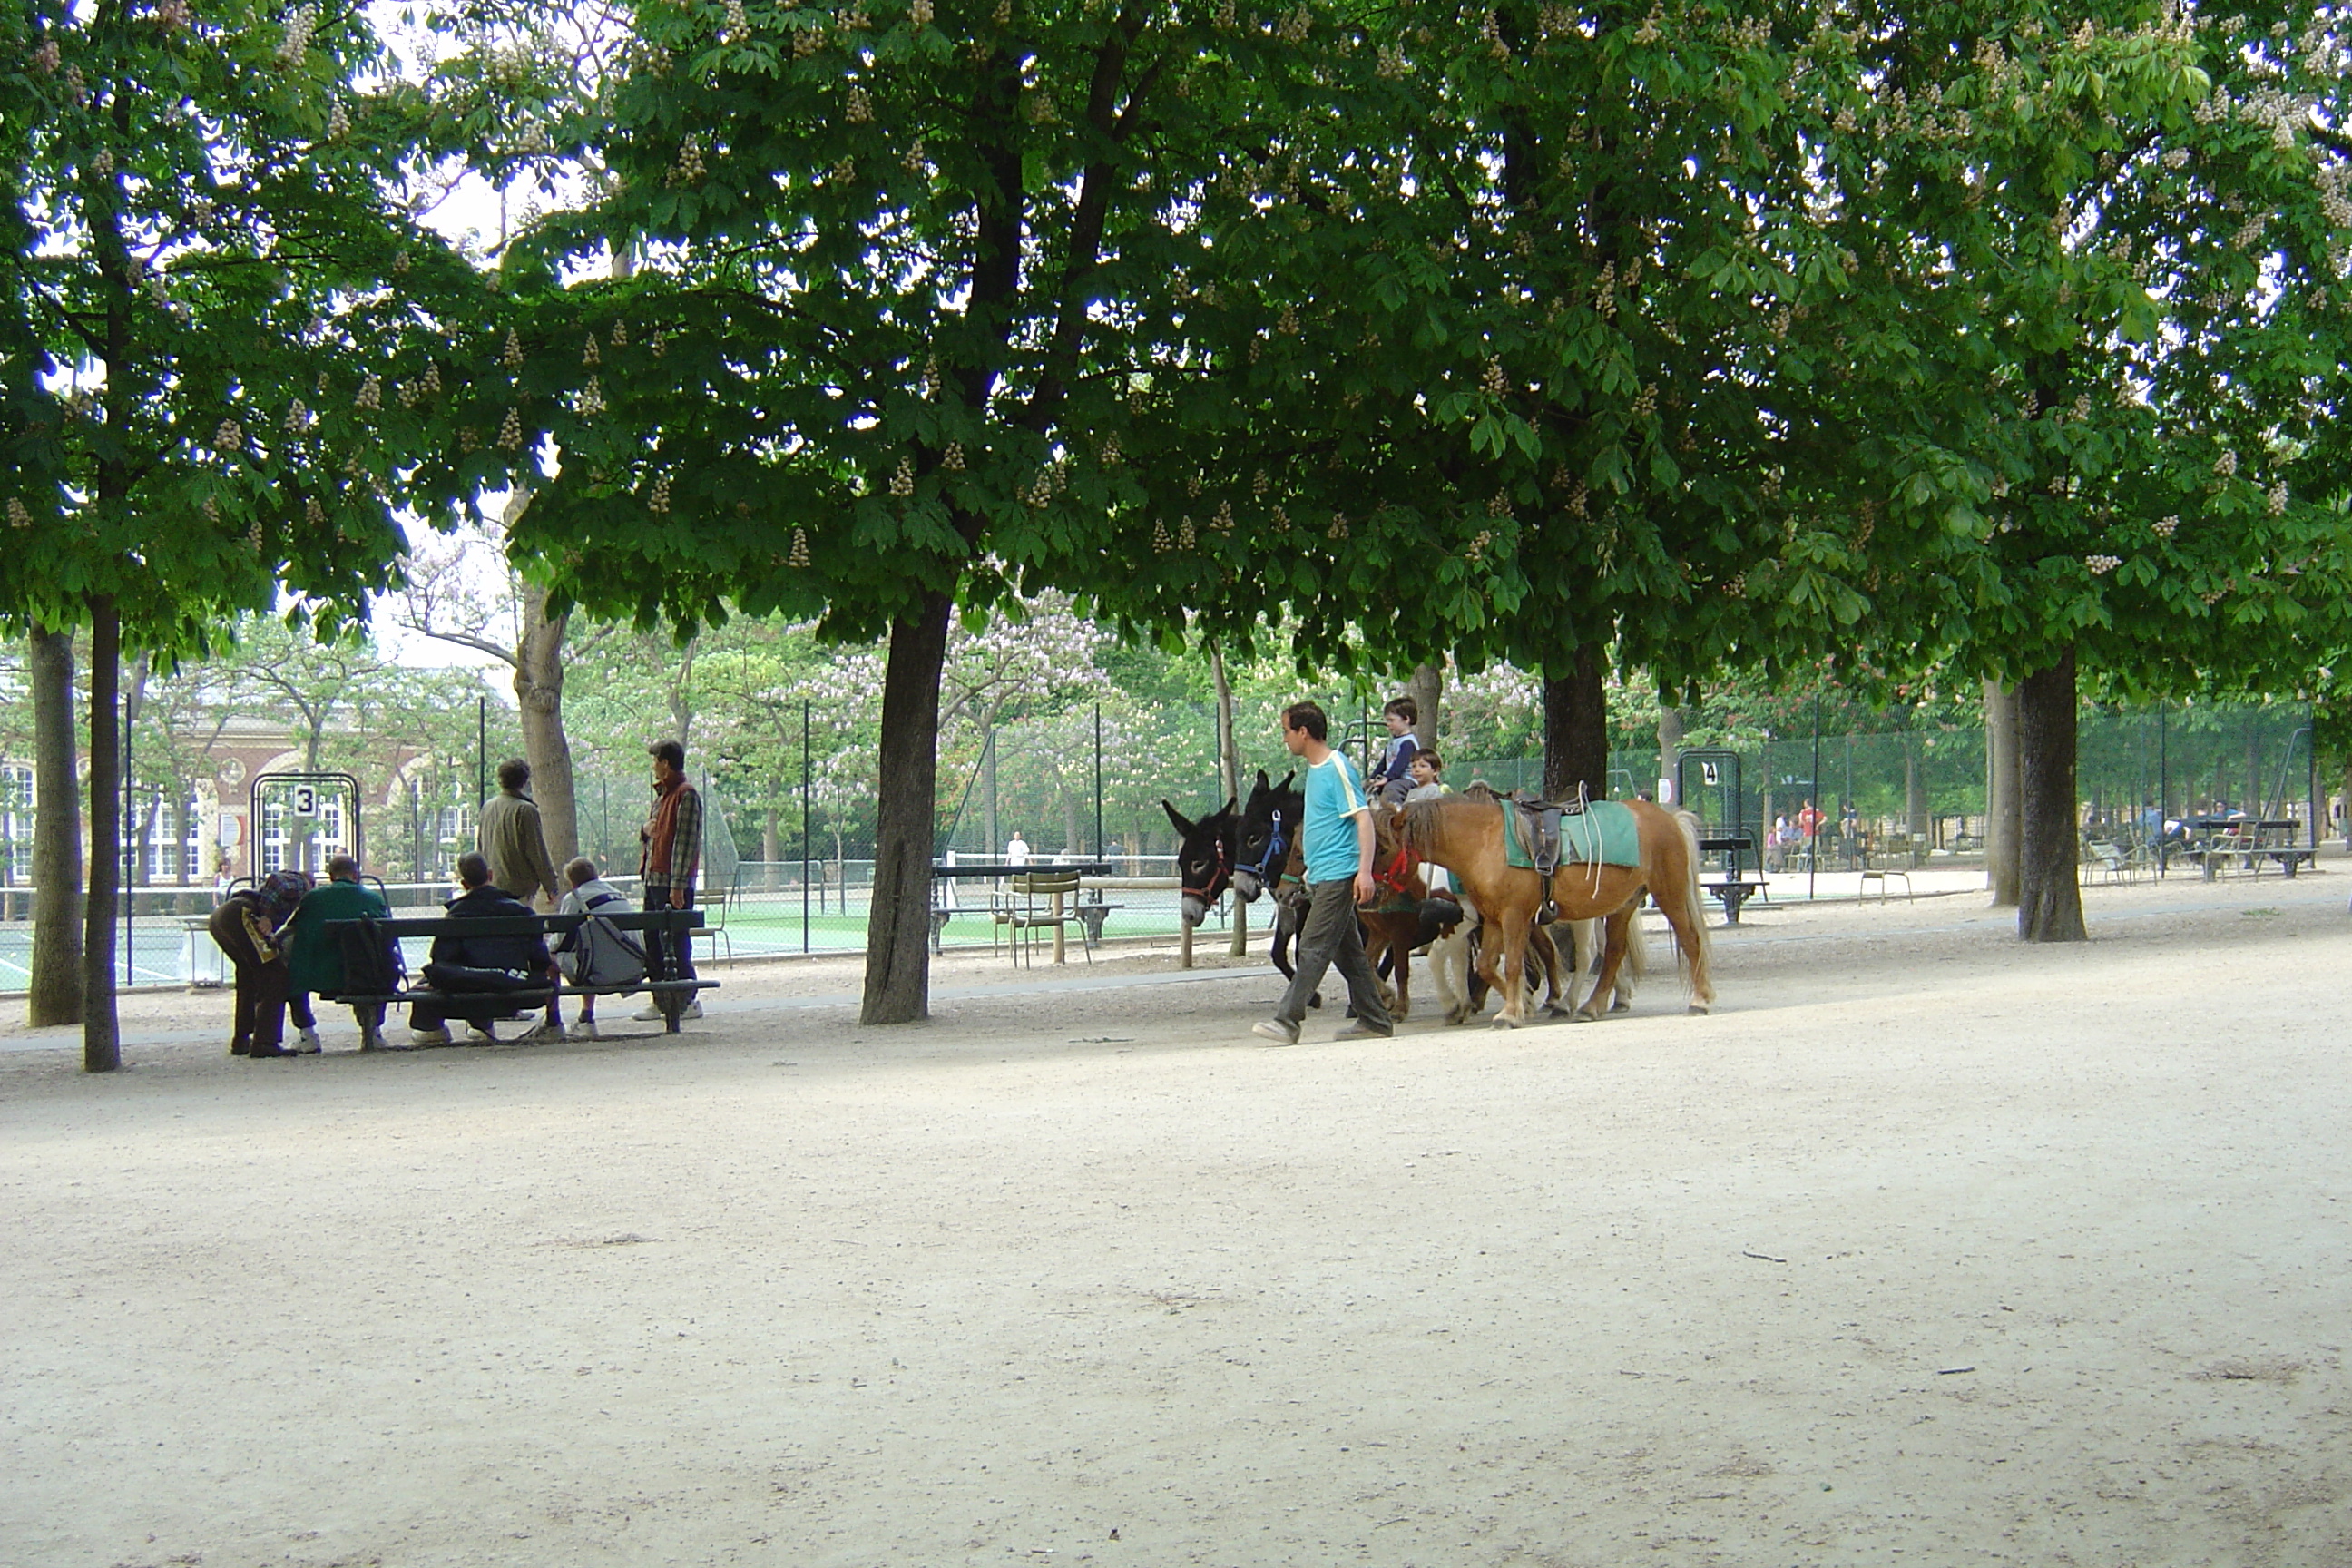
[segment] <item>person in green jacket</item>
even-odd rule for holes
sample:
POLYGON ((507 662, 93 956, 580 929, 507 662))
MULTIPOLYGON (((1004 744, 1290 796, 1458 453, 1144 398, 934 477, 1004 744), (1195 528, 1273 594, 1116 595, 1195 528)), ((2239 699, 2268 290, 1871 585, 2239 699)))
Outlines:
MULTIPOLYGON (((352 857, 338 853, 326 862, 328 881, 306 893, 297 907, 281 942, 289 942, 289 1005, 299 1032, 295 1050, 308 1055, 321 1049, 310 1005, 312 992, 333 995, 344 988, 343 963, 339 942, 325 928, 328 921, 368 917, 389 919, 390 911, 383 896, 360 882, 360 867, 352 857)), ((354 1002, 352 1006, 361 1032, 362 1051, 389 1048, 383 1036, 383 1004, 354 1002)))

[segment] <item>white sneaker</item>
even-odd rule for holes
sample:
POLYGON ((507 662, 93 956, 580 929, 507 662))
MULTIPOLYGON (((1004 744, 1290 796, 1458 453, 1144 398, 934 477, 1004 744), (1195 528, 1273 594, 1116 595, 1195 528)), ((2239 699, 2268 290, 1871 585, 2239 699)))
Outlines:
POLYGON ((600 1038, 597 1023, 593 1019, 583 1019, 570 1027, 567 1037, 573 1040, 594 1040, 600 1038))
POLYGON ((315 1027, 306 1027, 299 1030, 293 1049, 298 1054, 320 1054, 322 1050, 321 1042, 315 1027))
POLYGON ((496 1035, 492 1025, 468 1024, 469 1045, 496 1045, 501 1043, 496 1035))
POLYGON ((455 1043, 446 1025, 431 1030, 419 1030, 412 1028, 409 1032, 409 1043, 412 1048, 418 1047, 449 1046, 455 1043))
POLYGON ((683 1019, 696 1020, 703 1017, 703 1010, 698 1000, 689 1000, 678 1016, 683 1019))
POLYGON ((562 1026, 543 1021, 506 1043, 523 1044, 541 1044, 562 1040, 565 1037, 565 1032, 562 1026))
MULTIPOLYGON (((663 1019, 665 1016, 657 1004, 650 1004, 632 1016, 636 1021, 657 1021, 663 1019)), ((680 1019, 699 1019, 704 1016, 698 1000, 689 1000, 679 1014, 680 1019)))

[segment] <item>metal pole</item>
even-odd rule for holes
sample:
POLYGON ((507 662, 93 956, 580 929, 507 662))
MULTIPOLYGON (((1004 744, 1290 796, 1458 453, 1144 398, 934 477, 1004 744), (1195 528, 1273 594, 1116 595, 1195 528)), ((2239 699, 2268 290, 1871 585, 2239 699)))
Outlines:
POLYGON ((1809 802, 1808 860, 1809 864, 1808 901, 1815 896, 1818 872, 1821 806, 1821 731, 1822 699, 1817 691, 1813 717, 1811 788, 1809 802))
POLYGON ((812 761, 811 725, 811 702, 803 700, 803 721, 802 783, 803 828, 803 953, 809 952, 811 946, 810 880, 812 839, 811 784, 812 761))
POLYGON ((478 810, 487 800, 487 698, 478 698, 478 784, 477 805, 478 810))
POLYGON ((126 706, 121 720, 121 798, 117 807, 119 822, 131 817, 130 830, 124 834, 126 858, 121 893, 123 907, 123 984, 127 988, 133 984, 135 931, 133 922, 139 847, 131 785, 133 774, 132 731, 130 710, 126 706))
POLYGON ((2310 847, 2314 852, 2314 867, 2319 840, 2317 780, 2315 738, 2315 703, 2308 710, 2306 754, 2307 758, 2307 804, 2310 815, 2310 847))
POLYGON ((2162 879, 2168 868, 2168 857, 2164 837, 2168 821, 2168 704, 2160 700, 2158 705, 2159 776, 2157 830, 2158 837, 2158 847, 2157 858, 2158 877, 2162 879))
POLYGON ((1102 771, 1102 728, 1100 706, 1097 702, 1094 708, 1094 785, 1095 805, 1095 854, 1098 860, 1106 855, 1104 824, 1102 771))

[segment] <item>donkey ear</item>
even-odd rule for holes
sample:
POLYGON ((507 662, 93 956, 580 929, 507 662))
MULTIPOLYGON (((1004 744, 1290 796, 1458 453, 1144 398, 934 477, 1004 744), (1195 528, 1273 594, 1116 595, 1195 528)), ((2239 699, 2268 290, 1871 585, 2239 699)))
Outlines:
POLYGON ((1279 785, 1275 786, 1276 793, 1288 793, 1297 776, 1297 769, 1293 770, 1285 775, 1279 785))
POLYGON ((1268 775, 1265 770, 1262 768, 1256 771, 1255 776, 1257 788, 1261 791, 1265 791, 1270 787, 1268 775))
POLYGON ((1181 837, 1188 837, 1193 832, 1194 825, 1180 814, 1164 797, 1160 804, 1181 837))
POLYGON ((1229 795, 1217 815, 1228 817, 1232 816, 1235 814, 1238 804, 1237 797, 1229 795))

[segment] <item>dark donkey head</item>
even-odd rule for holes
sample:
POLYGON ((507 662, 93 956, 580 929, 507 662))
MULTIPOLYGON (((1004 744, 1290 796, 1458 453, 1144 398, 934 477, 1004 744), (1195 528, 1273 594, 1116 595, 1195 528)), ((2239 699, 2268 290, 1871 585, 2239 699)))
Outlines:
POLYGON ((1185 925, 1197 928, 1227 886, 1234 862, 1238 823, 1234 800, 1230 796, 1219 810, 1197 821, 1189 821, 1163 798, 1161 805, 1180 836, 1177 862, 1181 887, 1181 913, 1185 925))
POLYGON ((1267 773, 1261 769, 1241 817, 1233 880, 1237 894, 1245 900, 1254 900, 1265 889, 1278 884, 1291 849, 1296 846, 1303 807, 1303 795, 1290 787, 1297 775, 1295 769, 1277 784, 1270 782, 1267 773))

